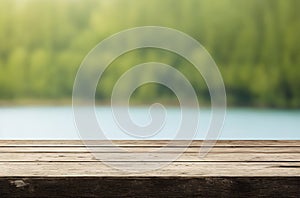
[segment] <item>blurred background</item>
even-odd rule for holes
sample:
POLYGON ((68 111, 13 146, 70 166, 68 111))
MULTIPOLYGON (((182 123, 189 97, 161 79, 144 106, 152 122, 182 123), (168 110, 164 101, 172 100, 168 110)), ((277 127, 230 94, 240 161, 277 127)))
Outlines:
MULTIPOLYGON (((17 117, 21 113, 14 113, 7 107, 22 106, 36 106, 71 105, 73 83, 80 64, 89 51, 97 44, 107 37, 122 30, 139 26, 163 26, 177 29, 188 34, 196 39, 206 48, 218 65, 223 77, 227 93, 228 105, 240 120, 242 112, 246 113, 244 118, 257 117, 266 118, 260 114, 253 113, 254 109, 262 107, 266 110, 257 110, 256 113, 263 113, 280 118, 270 120, 270 124, 279 121, 285 126, 292 126, 291 135, 286 138, 299 138, 300 133, 298 127, 300 100, 300 11, 300 0, 253 0, 249 1, 231 0, 191 0, 187 1, 161 0, 87 0, 83 1, 75 0, 0 0, 0 103, 1 107, 0 111, 2 138, 11 138, 9 130, 13 131, 7 123, 16 122, 17 117), (253 110, 242 110, 236 107, 249 107, 253 110)), ((98 86, 96 97, 99 104, 105 104, 109 101, 112 88, 118 78, 130 67, 137 64, 150 61, 156 61, 168 64, 173 66, 186 75, 195 89, 201 105, 209 106, 210 97, 202 78, 186 60, 172 53, 163 50, 145 49, 130 52, 120 57, 109 66, 98 86)), ((143 105, 158 100, 171 105, 177 104, 176 97, 168 88, 153 84, 148 84, 136 90, 132 98, 133 104, 143 105)), ((23 112, 22 121, 28 123, 24 118, 31 113, 23 112)), ((33 120, 43 117, 33 113, 33 120)), ((270 134, 267 138, 277 137, 270 134)), ((234 123, 242 121, 231 120, 234 123)), ((232 131, 244 130, 240 128, 232 131)))

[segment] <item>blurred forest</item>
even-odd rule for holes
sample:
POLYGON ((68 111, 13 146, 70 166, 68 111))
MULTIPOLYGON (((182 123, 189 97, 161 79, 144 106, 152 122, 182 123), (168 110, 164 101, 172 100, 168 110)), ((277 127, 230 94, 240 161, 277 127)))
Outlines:
MULTIPOLYGON (((199 41, 209 52, 219 67, 224 79, 229 104, 235 106, 246 106, 292 108, 300 108, 300 0, 191 0, 185 1, 163 0, 80 0, 0 0, 0 99, 9 101, 27 99, 51 100, 71 99, 74 79, 81 62, 90 50, 103 39, 122 30, 138 26, 152 25, 163 26, 177 29, 190 35, 199 41)), ((147 49, 140 51, 134 51, 122 56, 111 65, 99 83, 98 90, 96 96, 98 100, 109 100, 111 89, 118 77, 131 66, 148 61, 164 62, 177 68, 188 77, 196 90, 200 101, 206 102, 210 99, 206 87, 199 83, 200 76, 195 73, 193 67, 183 59, 169 52, 147 49)), ((135 95, 135 100, 142 102, 155 98, 173 99, 174 95, 165 88, 154 85, 147 85, 143 88, 140 88, 135 95)))

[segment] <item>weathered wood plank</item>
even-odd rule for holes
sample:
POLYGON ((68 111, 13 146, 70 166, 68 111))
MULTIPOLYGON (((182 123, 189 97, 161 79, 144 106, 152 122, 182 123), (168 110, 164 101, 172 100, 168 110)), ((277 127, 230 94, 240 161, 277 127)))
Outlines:
MULTIPOLYGON (((61 162, 65 161, 72 162, 80 162, 84 161, 89 162, 94 162, 99 161, 100 158, 113 161, 137 161, 144 154, 140 153, 102 153, 96 159, 94 155, 90 153, 0 153, 0 162, 61 162)), ((236 153, 210 153, 203 158, 200 158, 198 153, 183 153, 176 161, 200 161, 208 162, 206 161, 225 162, 237 161, 252 162, 256 162, 263 161, 261 162, 286 161, 295 161, 300 162, 300 153, 236 153)), ((163 161, 168 157, 173 157, 177 156, 177 153, 151 153, 149 157, 157 157, 157 161, 163 161)))
POLYGON ((99 162, 80 141, 16 141, 0 141, 0 197, 12 196, 17 197, 32 196, 36 197, 51 196, 57 197, 100 196, 155 196, 159 197, 166 196, 177 196, 234 197, 254 197, 258 196, 279 197, 297 197, 300 193, 300 141, 219 141, 207 156, 203 158, 198 157, 199 151, 202 141, 193 141, 191 145, 175 162, 167 164, 162 161, 151 161, 156 158, 163 159, 175 155, 182 151, 182 142, 178 142, 162 152, 158 152, 159 147, 165 145, 167 141, 114 141, 114 143, 123 147, 127 151, 123 153, 116 149, 106 145, 94 147, 92 151, 96 151, 98 156, 111 160, 110 164, 117 165, 123 169, 132 168, 143 172, 128 172, 116 169, 104 163, 99 162), (139 161, 139 156, 152 151, 151 160, 139 161), (156 170, 148 171, 144 165, 166 165, 156 170), (132 153, 128 155, 128 151, 132 153))
MULTIPOLYGON (((218 140, 215 146, 243 146, 241 147, 248 146, 261 146, 265 147, 270 146, 274 147, 279 146, 279 147, 286 146, 300 146, 300 140, 218 140)), ((0 140, 0 146, 32 146, 30 147, 39 146, 72 146, 70 147, 79 146, 83 146, 83 142, 80 140, 0 140)), ((170 141, 166 140, 113 140, 112 142, 117 145, 122 146, 137 146, 135 147, 142 146, 140 147, 149 146, 162 146, 166 145, 170 141)), ((202 140, 194 140, 190 146, 201 146, 203 142, 202 140)), ((180 146, 182 141, 177 141, 180 146)), ((102 141, 105 146, 105 141, 102 141)), ((99 143, 99 141, 96 142, 99 143)))
MULTIPOLYGON (((122 152, 120 151, 127 152, 172 152, 177 153, 183 151, 183 148, 179 147, 165 148, 162 150, 160 148, 144 147, 122 147, 121 149, 112 147, 93 147, 89 148, 83 147, 0 147, 0 153, 29 153, 27 152, 36 153, 55 153, 53 152, 60 153, 81 153, 93 151, 94 152, 105 153, 122 152)), ((300 153, 300 147, 213 147, 209 152, 224 153, 300 153)), ((201 147, 190 147, 185 150, 187 152, 194 152, 198 153, 201 147)))
MULTIPOLYGON (((174 162, 160 169, 153 171, 142 172, 141 165, 146 164, 141 162, 117 162, 119 167, 125 169, 129 167, 131 168, 136 167, 136 170, 141 170, 141 172, 133 173, 115 169, 107 165, 100 162, 50 162, 52 163, 44 162, 0 162, 0 177, 25 176, 55 176, 59 177, 82 176, 113 177, 111 176, 173 176, 190 177, 199 176, 203 177, 220 176, 249 176, 253 177, 264 176, 300 176, 300 162, 274 162, 270 163, 266 162, 255 163, 239 162, 224 162, 220 163, 212 162, 174 162)), ((162 162, 147 162, 148 165, 154 164, 157 165, 162 162)))
POLYGON ((299 178, 291 177, 201 177, 196 177, 186 178, 172 176, 174 177, 96 177, 71 177, 66 178, 60 177, 22 177, 0 178, 0 190, 2 197, 78 197, 167 197, 256 197, 298 197, 300 193, 299 182, 299 178))

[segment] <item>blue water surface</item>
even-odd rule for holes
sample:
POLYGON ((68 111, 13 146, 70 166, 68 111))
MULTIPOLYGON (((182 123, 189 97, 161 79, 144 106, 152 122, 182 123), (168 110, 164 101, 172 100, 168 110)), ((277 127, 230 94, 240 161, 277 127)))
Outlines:
MULTIPOLYGON (((0 139, 80 139, 74 120, 72 107, 54 107, 47 106, 43 107, 0 107, 0 139)), ((227 110, 225 122, 219 139, 246 140, 255 140, 259 139, 264 140, 300 140, 300 110, 280 110, 232 108, 227 110)), ((96 110, 100 125, 105 134, 108 139, 140 139, 123 132, 115 122, 109 107, 97 107, 96 110)), ((165 124, 160 132, 153 136, 145 139, 173 139, 180 124, 181 117, 180 108, 168 107, 165 124)), ((205 108, 200 110, 199 115, 199 127, 196 134, 196 139, 204 139, 210 122, 210 110, 205 108)), ((140 125, 145 125, 150 122, 149 110, 148 107, 133 107, 130 112, 133 120, 140 125)), ((190 109, 191 112, 196 110, 190 109)))

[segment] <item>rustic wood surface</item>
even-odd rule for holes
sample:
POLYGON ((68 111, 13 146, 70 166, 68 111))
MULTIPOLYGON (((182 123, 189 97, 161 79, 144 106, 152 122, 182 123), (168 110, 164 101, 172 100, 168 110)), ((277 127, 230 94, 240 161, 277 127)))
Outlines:
POLYGON ((90 153, 90 150, 85 147, 81 141, 43 141, 34 141, 0 140, 0 197, 13 197, 34 196, 38 197, 49 196, 60 197, 81 196, 196 196, 221 197, 253 197, 257 196, 300 197, 300 141, 219 141, 205 157, 199 157, 199 151, 202 141, 194 141, 176 161, 156 170, 141 172, 126 172, 113 168, 97 159, 102 158, 122 166, 132 166, 142 164, 165 164, 164 158, 178 155, 182 150, 183 142, 179 141, 161 151, 160 148, 168 143, 168 141, 112 141, 116 145, 122 147, 121 151, 101 141, 91 147, 95 154, 90 153), (141 162, 139 157, 146 152, 150 152, 151 160, 146 159, 141 162))

